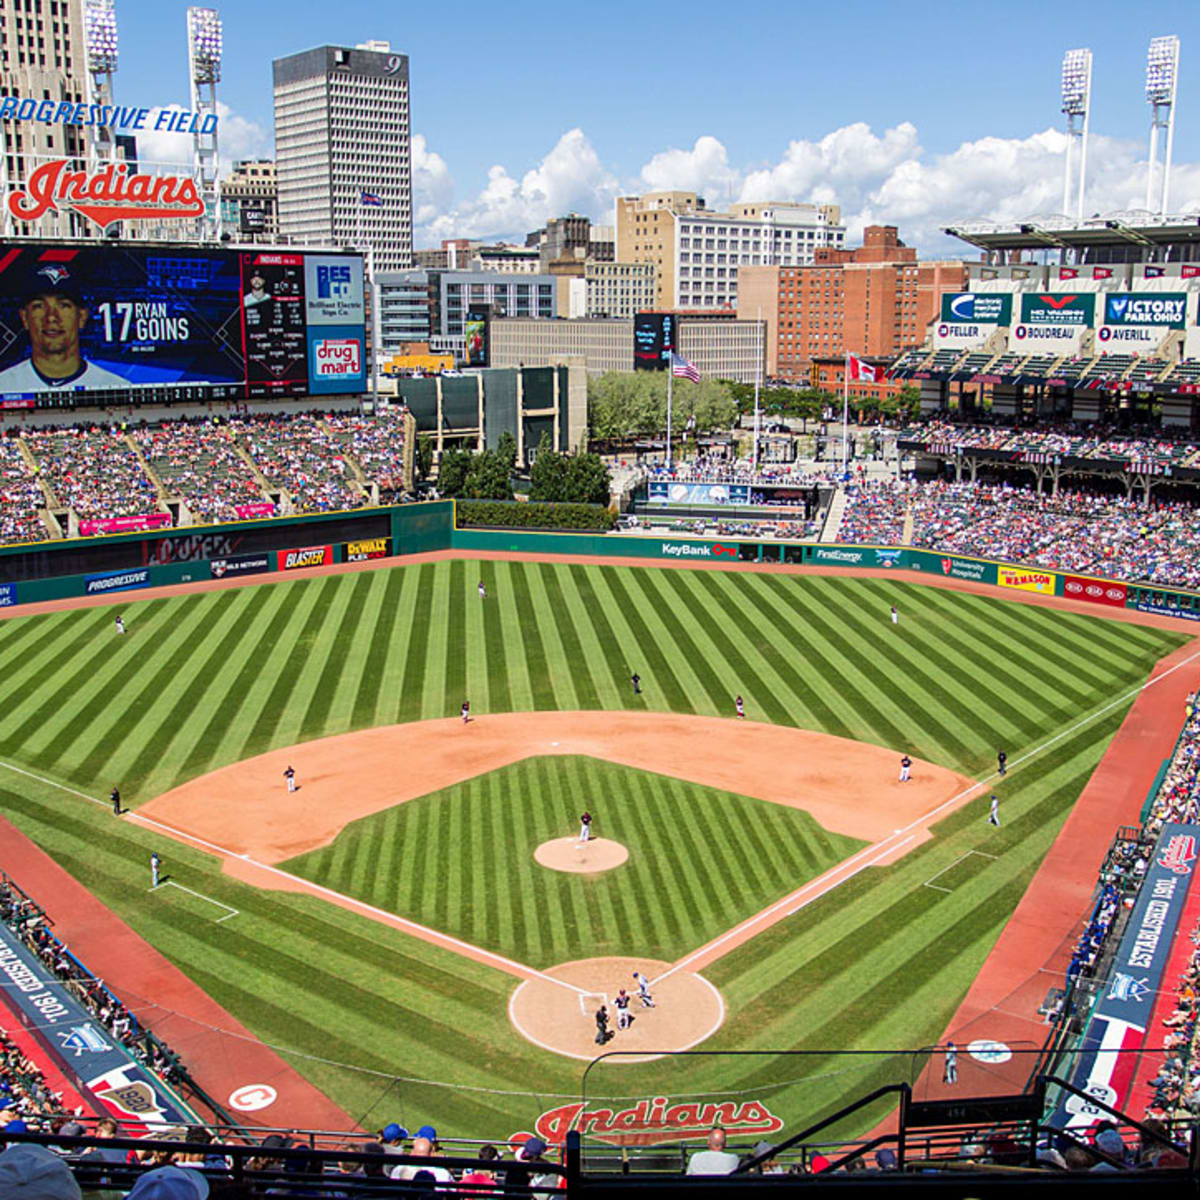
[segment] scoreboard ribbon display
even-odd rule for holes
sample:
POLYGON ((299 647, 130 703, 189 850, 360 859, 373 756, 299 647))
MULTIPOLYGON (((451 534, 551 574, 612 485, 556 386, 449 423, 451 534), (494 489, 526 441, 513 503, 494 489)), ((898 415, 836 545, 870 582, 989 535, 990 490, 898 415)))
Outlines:
POLYGON ((73 246, 0 244, 0 405, 47 395, 173 385, 210 387, 225 399, 362 392, 366 386, 363 263, 357 255, 132 245, 73 246))

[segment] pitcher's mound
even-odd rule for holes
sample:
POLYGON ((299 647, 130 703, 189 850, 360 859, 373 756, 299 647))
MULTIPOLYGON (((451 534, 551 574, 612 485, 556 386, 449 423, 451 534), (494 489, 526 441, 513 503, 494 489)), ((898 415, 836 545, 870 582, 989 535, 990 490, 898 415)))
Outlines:
POLYGON ((542 866, 559 871, 579 873, 596 873, 612 869, 625 863, 629 856, 628 849, 620 843, 606 838, 593 838, 585 843, 580 843, 577 838, 567 837, 545 842, 538 846, 534 853, 535 860, 542 866))
POLYGON ((546 969, 540 977, 521 982, 509 1002, 509 1017, 516 1030, 539 1047, 568 1057, 589 1061, 602 1054, 621 1053, 605 1061, 612 1066, 649 1061, 668 1053, 690 1049, 714 1034, 725 1018, 724 1001, 715 987, 698 974, 684 970, 671 971, 669 963, 637 958, 605 957, 570 962, 546 969), (622 987, 630 997, 628 1011, 634 1019, 628 1029, 617 1029, 618 1011, 612 1001, 622 987), (597 1044, 595 1014, 602 1003, 608 1008, 610 1037, 603 1046, 597 1044), (648 977, 654 1008, 644 1007, 638 995, 638 986, 631 973, 636 970, 648 977))

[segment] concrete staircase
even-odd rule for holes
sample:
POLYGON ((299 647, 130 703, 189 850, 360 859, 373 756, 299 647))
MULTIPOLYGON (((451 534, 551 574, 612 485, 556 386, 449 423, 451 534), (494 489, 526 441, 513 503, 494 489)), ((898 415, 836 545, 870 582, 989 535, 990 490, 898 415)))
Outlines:
POLYGON ((833 543, 838 541, 838 537, 847 500, 847 496, 844 487, 839 486, 833 496, 818 540, 823 543, 833 543))

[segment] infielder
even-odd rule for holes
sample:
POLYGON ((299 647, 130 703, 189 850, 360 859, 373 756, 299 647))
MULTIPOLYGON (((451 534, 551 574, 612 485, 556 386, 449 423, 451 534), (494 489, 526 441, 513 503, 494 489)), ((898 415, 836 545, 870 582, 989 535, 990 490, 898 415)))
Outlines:
POLYGON ((744 702, 742 696, 739 694, 735 699, 735 705, 736 715, 738 719, 744 719, 744 702))
POLYGON ((649 988, 649 982, 645 976, 639 971, 634 971, 633 976, 638 986, 639 997, 644 1007, 649 1008, 655 1007, 649 988))
POLYGON ((585 845, 590 839, 590 828, 593 818, 589 811, 584 811, 580 817, 580 829, 578 842, 581 846, 585 845))
POLYGON ((469 720, 470 706, 468 700, 464 700, 461 707, 460 713, 462 721, 465 725, 469 720))
POLYGON ((988 824, 998 828, 1000 824, 998 816, 998 799, 994 793, 990 797, 990 809, 988 819, 988 824))
POLYGON ((288 793, 292 793, 296 790, 295 775, 295 769, 289 764, 283 773, 286 780, 286 785, 288 793))
POLYGON ((124 621, 122 616, 118 615, 115 618, 115 627, 118 635, 124 635, 126 632, 124 621))
POLYGON ((953 1042, 949 1041, 946 1046, 945 1053, 943 1082, 952 1085, 957 1084, 958 1080, 957 1073, 957 1049, 953 1042))
POLYGON ((122 812, 121 799, 119 790, 115 785, 110 792, 110 798, 113 808, 114 815, 121 815, 122 812))
POLYGON ((900 761, 899 782, 910 781, 910 773, 912 762, 911 758, 905 754, 900 761))
POLYGON ((150 863, 152 884, 152 888, 159 888, 160 879, 159 875, 161 862, 160 855, 156 852, 152 852, 150 859, 150 863))

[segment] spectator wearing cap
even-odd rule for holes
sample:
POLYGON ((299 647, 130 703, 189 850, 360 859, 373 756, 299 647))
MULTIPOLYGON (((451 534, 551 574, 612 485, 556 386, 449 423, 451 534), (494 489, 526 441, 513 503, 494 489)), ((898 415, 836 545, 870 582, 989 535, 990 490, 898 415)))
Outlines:
POLYGON ((726 1151, 726 1131, 721 1125, 714 1125, 707 1136, 707 1149, 694 1153, 690 1158, 687 1169, 687 1175, 730 1175, 737 1167, 739 1160, 737 1155, 726 1151))
POLYGON ((147 1172, 140 1177, 128 1193, 127 1200, 209 1200, 209 1182, 200 1171, 187 1170, 178 1166, 168 1165, 147 1172))
POLYGON ((544 1155, 547 1149, 546 1143, 540 1137, 532 1136, 523 1143, 516 1156, 517 1163, 506 1169, 505 1182, 507 1191, 522 1191, 527 1188, 543 1189, 542 1196, 559 1187, 559 1176, 551 1172, 540 1172, 538 1164, 545 1164, 544 1155))
POLYGON ((409 1135, 407 1129, 397 1123, 393 1122, 386 1125, 380 1132, 380 1140, 385 1154, 392 1155, 401 1155, 405 1153, 403 1144, 409 1135))
POLYGON ((46 1147, 32 1144, 21 1144, 8 1147, 0 1155, 0 1195, 6 1200, 81 1200, 81 1190, 72 1173, 69 1165, 46 1147))
MULTIPOLYGON (((402 1181, 413 1181, 419 1172, 428 1171, 437 1182, 454 1182, 451 1172, 446 1168, 427 1161, 396 1165, 389 1173, 392 1179, 402 1181)), ((419 1131, 408 1154, 413 1158, 427 1160, 432 1159, 435 1151, 435 1139, 430 1137, 419 1131)), ((433 1128, 425 1125, 421 1130, 428 1130, 435 1134, 433 1128)))
POLYGON ((1125 1167, 1126 1148, 1123 1140, 1117 1130, 1112 1128, 1104 1128, 1095 1137, 1095 1147, 1109 1159, 1115 1162, 1099 1161, 1090 1170, 1099 1173, 1116 1171, 1125 1167))
POLYGON ((881 1171, 893 1171, 897 1170, 897 1160, 895 1152, 890 1147, 883 1147, 875 1152, 874 1159, 876 1168, 881 1171))

